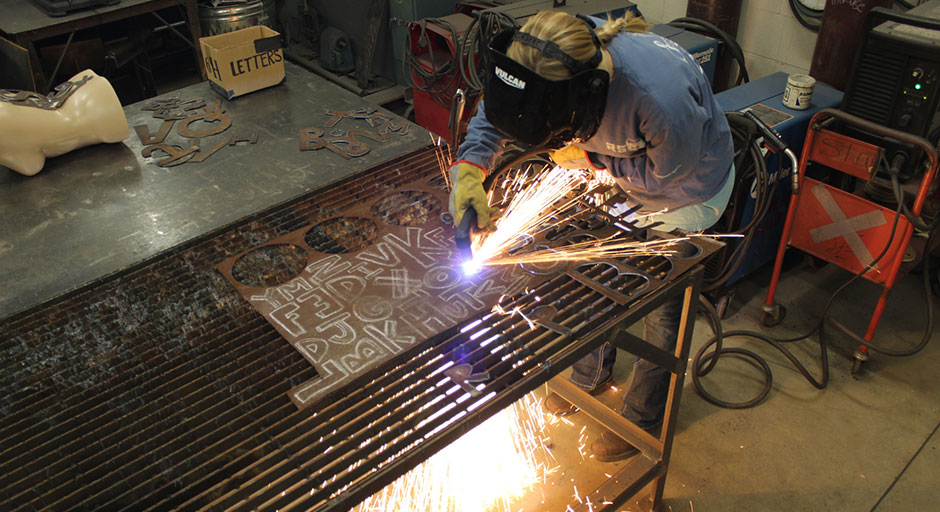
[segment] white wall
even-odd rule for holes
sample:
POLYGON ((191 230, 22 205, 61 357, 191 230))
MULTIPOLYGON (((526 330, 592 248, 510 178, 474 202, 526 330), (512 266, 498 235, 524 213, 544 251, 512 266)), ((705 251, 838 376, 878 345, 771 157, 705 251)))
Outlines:
MULTIPOLYGON (((753 80, 780 71, 790 74, 808 74, 812 59, 817 33, 803 27, 792 14, 786 0, 742 0, 739 25, 736 39, 744 52, 749 77, 753 80)), ((675 18, 684 17, 686 13, 687 0, 632 0, 639 8, 648 21, 655 23, 667 23, 675 18)))

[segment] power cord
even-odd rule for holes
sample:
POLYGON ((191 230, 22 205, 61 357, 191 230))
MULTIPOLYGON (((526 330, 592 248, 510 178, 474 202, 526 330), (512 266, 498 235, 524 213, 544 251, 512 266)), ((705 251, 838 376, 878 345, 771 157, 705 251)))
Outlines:
MULTIPOLYGON (((806 334, 791 338, 775 338, 756 331, 738 330, 723 332, 720 319, 714 308, 704 297, 700 297, 700 310, 704 311, 714 334, 698 351, 692 361, 692 380, 699 394, 704 400, 724 408, 748 408, 759 404, 766 398, 772 387, 772 373, 766 361, 755 353, 745 349, 723 347, 725 338, 733 336, 750 337, 764 342, 781 352, 815 388, 824 389, 829 383, 828 350, 823 331, 828 312, 837 296, 851 284, 871 270, 887 253, 893 242, 899 221, 902 214, 914 221, 905 209, 903 195, 899 195, 897 208, 888 241, 882 251, 871 263, 841 286, 831 295, 816 325, 806 334), (763 388, 754 398, 741 402, 730 402, 723 400, 706 391, 700 379, 713 370, 719 358, 725 354, 734 354, 749 359, 762 369, 764 380, 763 388), (818 381, 784 345, 806 339, 817 332, 819 337, 822 377, 818 381), (715 350, 707 352, 713 345, 715 350)), ((926 346, 933 332, 933 304, 929 278, 929 257, 924 253, 922 260, 923 283, 926 297, 927 325, 921 341, 910 349, 904 350, 889 349, 854 336, 860 342, 872 350, 891 356, 902 357, 916 354, 926 346)), ((928 251, 940 225, 936 220, 931 223, 926 247, 928 251)), ((888 167, 894 183, 904 162, 896 160, 888 167)), ((886 160, 882 156, 882 164, 887 166, 886 160)))

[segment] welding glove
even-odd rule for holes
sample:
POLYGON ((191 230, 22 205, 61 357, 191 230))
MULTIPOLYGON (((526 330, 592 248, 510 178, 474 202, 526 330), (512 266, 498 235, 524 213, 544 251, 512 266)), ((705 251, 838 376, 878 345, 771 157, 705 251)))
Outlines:
POLYGON ((476 211, 478 229, 493 229, 486 192, 483 187, 483 180, 486 174, 485 169, 466 161, 458 161, 451 166, 448 171, 452 185, 449 201, 449 211, 453 218, 455 227, 459 224, 468 208, 472 208, 476 211))
POLYGON ((570 144, 561 149, 553 151, 550 156, 557 165, 569 169, 603 169, 606 167, 594 159, 590 153, 583 149, 572 144, 570 144))

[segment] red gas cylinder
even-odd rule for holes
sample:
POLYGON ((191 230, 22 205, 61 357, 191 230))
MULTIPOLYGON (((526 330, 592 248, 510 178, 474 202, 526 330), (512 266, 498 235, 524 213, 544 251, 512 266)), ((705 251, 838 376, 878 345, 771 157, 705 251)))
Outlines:
POLYGON ((844 91, 856 51, 861 38, 861 33, 866 15, 874 7, 891 8, 894 0, 827 0, 813 55, 812 63, 809 74, 818 81, 825 83, 838 90, 844 91))

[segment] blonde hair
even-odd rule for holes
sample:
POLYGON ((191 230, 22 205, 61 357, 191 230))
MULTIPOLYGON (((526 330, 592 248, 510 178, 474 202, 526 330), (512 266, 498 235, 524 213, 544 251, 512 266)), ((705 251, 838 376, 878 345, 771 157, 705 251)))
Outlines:
MULTIPOLYGON (((590 31, 584 21, 564 12, 556 11, 542 11, 529 18, 520 30, 537 38, 553 42, 563 51, 580 62, 588 62, 594 55, 596 51, 590 31)), ((545 57, 539 50, 515 40, 508 48, 507 56, 549 80, 559 80, 571 76, 570 71, 560 60, 545 57)), ((621 32, 645 32, 652 26, 642 18, 628 11, 624 17, 610 20, 595 32, 603 46, 621 32)))

